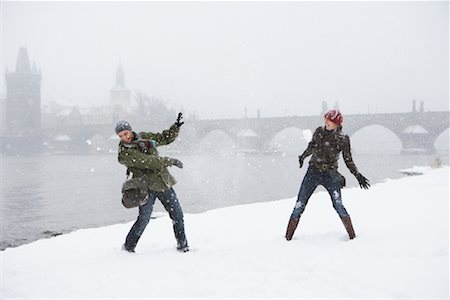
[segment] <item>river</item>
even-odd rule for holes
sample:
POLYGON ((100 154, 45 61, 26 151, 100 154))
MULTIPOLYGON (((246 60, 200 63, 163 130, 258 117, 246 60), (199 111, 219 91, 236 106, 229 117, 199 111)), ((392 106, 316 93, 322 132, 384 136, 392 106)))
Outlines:
MULTIPOLYGON (((89 228, 133 221, 137 214, 137 209, 125 209, 121 203, 121 186, 125 178, 125 167, 119 164, 115 154, 96 154, 92 155, 45 155, 1 156, 2 170, 0 203, 1 207, 1 231, 0 250, 47 237, 83 228, 89 228)), ((297 152, 281 152, 272 154, 186 155, 171 155, 183 161, 184 169, 172 167, 171 172, 179 182, 175 188, 185 213, 199 213, 211 209, 240 204, 275 200, 295 197, 307 167, 298 168, 297 152)), ((393 179, 403 176, 398 170, 418 165, 430 165, 437 155, 402 155, 394 153, 354 153, 353 157, 360 171, 374 184, 389 178, 393 179)), ((357 180, 348 172, 341 158, 339 171, 347 178, 347 187, 357 186, 357 180)), ((448 153, 439 155, 444 164, 448 164, 448 153)), ((154 211, 165 211, 158 200, 154 211)), ((287 219, 290 211, 286 211, 287 219)), ((320 186, 317 191, 324 189, 320 186)), ((345 191, 343 197, 345 202, 345 191)))

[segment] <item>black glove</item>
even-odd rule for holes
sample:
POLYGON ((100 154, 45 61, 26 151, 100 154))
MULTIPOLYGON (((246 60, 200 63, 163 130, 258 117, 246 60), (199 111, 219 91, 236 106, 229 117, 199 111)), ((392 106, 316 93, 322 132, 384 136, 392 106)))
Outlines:
POLYGON ((183 168, 183 164, 180 160, 172 158, 170 160, 171 164, 179 168, 183 168))
POLYGON ((176 121, 175 124, 179 129, 181 126, 182 124, 183 126, 184 122, 181 122, 181 120, 183 117, 181 112, 177 114, 179 115, 178 116, 176 121))
POLYGON ((370 187, 369 180, 361 174, 359 173, 358 172, 355 176, 358 181, 361 188, 368 189, 370 187))
POLYGON ((304 160, 305 159, 301 156, 297 157, 299 158, 299 168, 302 168, 304 160))

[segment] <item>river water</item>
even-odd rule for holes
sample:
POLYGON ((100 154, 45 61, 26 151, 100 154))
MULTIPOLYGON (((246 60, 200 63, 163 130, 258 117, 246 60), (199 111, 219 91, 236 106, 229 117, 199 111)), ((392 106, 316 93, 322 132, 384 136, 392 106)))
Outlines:
MULTIPOLYGON (((92 155, 47 155, 1 156, 1 192, 0 197, 1 219, 1 230, 0 249, 4 249, 61 233, 66 233, 77 229, 96 227, 132 221, 136 218, 137 209, 125 209, 121 203, 121 186, 125 178, 125 167, 118 163, 116 154, 96 154, 92 155)), ((178 183, 175 188, 185 213, 197 213, 216 208, 247 203, 269 201, 295 197, 298 191, 299 185, 306 171, 306 167, 298 168, 297 152, 281 152, 264 155, 260 154, 200 155, 171 155, 184 161, 184 169, 172 167, 171 172, 176 178, 178 183)), ((387 178, 397 178, 404 176, 397 171, 417 165, 430 165, 437 155, 400 155, 398 151, 391 153, 354 153, 353 157, 360 171, 373 183, 380 182, 387 178)), ((341 158, 339 171, 347 178, 347 187, 357 186, 357 181, 347 170, 341 158)), ((448 164, 448 152, 438 155, 444 164, 448 164)), ((158 200, 154 211, 164 211, 158 200)), ((324 189, 320 186, 317 191, 324 189)))

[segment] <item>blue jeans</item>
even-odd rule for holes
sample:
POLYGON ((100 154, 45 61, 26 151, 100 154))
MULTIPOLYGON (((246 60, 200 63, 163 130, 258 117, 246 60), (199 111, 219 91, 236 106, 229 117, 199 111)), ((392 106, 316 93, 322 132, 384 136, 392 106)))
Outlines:
POLYGON ((134 249, 136 247, 137 243, 150 220, 151 215, 156 197, 160 200, 172 220, 174 233, 179 247, 187 246, 187 242, 184 229, 183 213, 180 205, 174 190, 171 188, 162 192, 149 191, 148 199, 147 203, 139 207, 139 214, 137 220, 133 225, 126 238, 125 247, 128 249, 134 249))
POLYGON ((320 185, 324 186, 330 195, 332 201, 333 207, 341 218, 344 217, 349 216, 342 202, 340 183, 340 177, 336 170, 328 170, 322 171, 310 165, 302 182, 298 195, 296 204, 290 218, 298 219, 304 211, 310 197, 319 184, 320 185))

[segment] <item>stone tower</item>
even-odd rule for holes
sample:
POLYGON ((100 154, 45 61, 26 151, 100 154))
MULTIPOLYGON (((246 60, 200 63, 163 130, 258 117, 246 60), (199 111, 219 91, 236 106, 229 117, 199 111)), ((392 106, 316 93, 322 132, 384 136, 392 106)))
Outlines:
POLYGON ((115 87, 111 89, 110 94, 110 102, 113 114, 113 122, 117 121, 118 119, 122 118, 128 114, 130 109, 131 101, 131 92, 126 88, 124 83, 125 79, 123 70, 121 64, 119 64, 116 74, 116 83, 115 87))
POLYGON ((29 136, 39 134, 41 130, 41 75, 38 71, 35 64, 31 67, 27 49, 24 47, 20 47, 17 58, 16 67, 15 72, 6 72, 5 76, 7 93, 5 103, 6 135, 13 136, 29 136))

